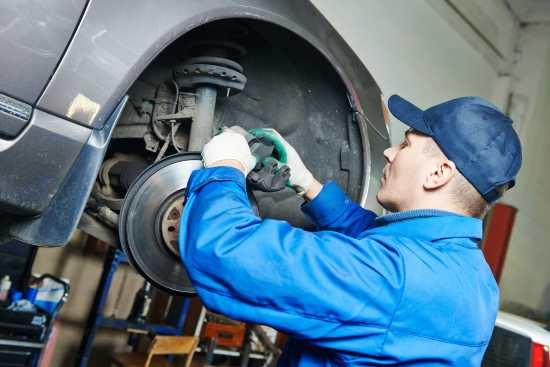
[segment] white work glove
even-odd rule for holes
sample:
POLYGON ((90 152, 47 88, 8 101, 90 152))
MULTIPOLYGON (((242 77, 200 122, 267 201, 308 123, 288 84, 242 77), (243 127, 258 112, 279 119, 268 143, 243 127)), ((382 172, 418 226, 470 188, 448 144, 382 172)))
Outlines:
POLYGON ((238 129, 243 129, 237 126, 230 128, 225 128, 222 133, 215 136, 203 147, 202 154, 202 158, 204 167, 208 168, 213 166, 217 166, 219 161, 226 160, 234 160, 239 162, 244 170, 240 169, 245 176, 253 169, 256 164, 256 158, 252 155, 248 144, 244 136, 238 132, 238 129))
POLYGON ((248 132, 258 137, 264 137, 270 140, 275 144, 275 149, 280 153, 279 162, 287 165, 290 169, 290 176, 289 181, 292 188, 296 190, 299 195, 303 195, 307 191, 308 191, 314 181, 314 178, 312 174, 307 168, 296 151, 276 130, 269 128, 265 128, 261 129, 253 129, 248 132))

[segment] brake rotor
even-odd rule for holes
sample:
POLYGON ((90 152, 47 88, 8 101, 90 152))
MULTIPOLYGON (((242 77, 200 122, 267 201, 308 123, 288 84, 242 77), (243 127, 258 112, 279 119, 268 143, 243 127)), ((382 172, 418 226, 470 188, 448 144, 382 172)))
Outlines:
POLYGON ((189 177, 194 170, 202 168, 201 156, 197 153, 182 153, 165 159, 154 164, 145 169, 133 183, 127 193, 120 213, 119 232, 121 247, 136 270, 153 285, 168 292, 176 294, 194 294, 195 292, 187 273, 179 256, 178 240, 178 227, 183 208, 185 191, 189 177))
MULTIPOLYGON (((193 287, 180 257, 178 241, 179 223, 184 208, 185 192, 189 178, 192 172, 203 167, 200 154, 187 152, 171 156, 148 167, 140 174, 132 184, 126 194, 121 210, 119 220, 119 238, 121 246, 133 267, 146 279, 156 287, 173 294, 188 295, 197 293, 193 287)), ((255 214, 258 215, 257 203, 254 197, 249 191, 248 196, 255 214)))

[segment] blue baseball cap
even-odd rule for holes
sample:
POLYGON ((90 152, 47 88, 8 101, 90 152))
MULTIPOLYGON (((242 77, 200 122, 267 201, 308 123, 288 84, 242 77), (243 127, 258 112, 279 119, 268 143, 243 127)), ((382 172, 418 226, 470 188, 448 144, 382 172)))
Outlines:
POLYGON ((502 187, 512 188, 515 184, 515 179, 522 162, 522 152, 519 138, 512 125, 512 120, 501 112, 498 108, 489 102, 479 97, 464 97, 453 99, 423 110, 397 95, 389 97, 388 107, 392 114, 398 119, 415 130, 432 137, 446 156, 455 163, 456 167, 469 182, 474 186, 487 202, 492 203, 502 195, 502 187))

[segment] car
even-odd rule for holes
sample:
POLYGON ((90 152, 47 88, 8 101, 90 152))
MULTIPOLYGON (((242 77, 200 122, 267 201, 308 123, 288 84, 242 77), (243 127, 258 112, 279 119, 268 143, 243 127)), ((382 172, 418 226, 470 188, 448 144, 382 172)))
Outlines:
POLYGON ((498 314, 495 326, 491 340, 484 356, 482 367, 550 367, 550 357, 549 353, 550 343, 550 326, 542 324, 526 318, 506 312, 500 311, 498 314))
MULTIPOLYGON (((77 226, 83 231, 114 246, 122 246, 137 270, 156 286, 175 293, 193 293, 178 256, 177 227, 187 178, 191 171, 201 167, 200 148, 220 127, 238 124, 246 128, 273 127, 282 133, 300 152, 317 178, 337 181, 354 200, 381 213, 375 198, 384 161, 382 152, 390 143, 380 88, 358 57, 317 9, 308 1, 281 0, 169 1, 160 3, 143 0, 86 0, 39 2, 8 0, 0 3, 0 48, 4 50, 0 66, 0 243, 14 241, 39 246, 65 246, 77 226)), ((275 193, 251 192, 251 198, 260 215, 283 219, 305 228, 311 225, 299 210, 300 200, 287 189, 275 193)))

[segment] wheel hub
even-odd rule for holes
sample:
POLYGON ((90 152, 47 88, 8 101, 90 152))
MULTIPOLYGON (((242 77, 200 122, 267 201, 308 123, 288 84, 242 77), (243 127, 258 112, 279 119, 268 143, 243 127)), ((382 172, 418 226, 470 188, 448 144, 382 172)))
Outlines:
POLYGON ((161 236, 163 243, 171 253, 179 258, 180 255, 178 242, 179 224, 185 199, 184 194, 183 193, 170 200, 167 201, 167 207, 159 211, 161 236))

